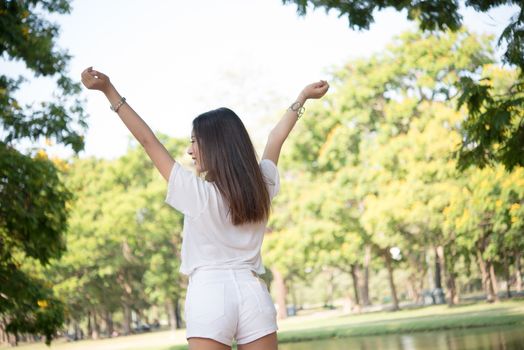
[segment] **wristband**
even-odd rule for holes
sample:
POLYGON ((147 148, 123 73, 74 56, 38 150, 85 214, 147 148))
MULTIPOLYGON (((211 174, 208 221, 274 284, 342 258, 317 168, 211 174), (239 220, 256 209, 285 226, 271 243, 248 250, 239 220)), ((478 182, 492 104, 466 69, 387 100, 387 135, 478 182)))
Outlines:
POLYGON ((115 106, 111 105, 110 104, 110 109, 115 112, 118 112, 119 108, 126 102, 126 98, 125 97, 121 97, 121 98, 117 104, 115 106))

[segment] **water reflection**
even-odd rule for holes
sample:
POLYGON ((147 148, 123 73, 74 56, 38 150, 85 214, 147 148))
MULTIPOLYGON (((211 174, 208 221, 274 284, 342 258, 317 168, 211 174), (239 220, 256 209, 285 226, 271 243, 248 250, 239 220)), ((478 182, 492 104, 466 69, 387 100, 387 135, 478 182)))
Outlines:
POLYGON ((464 350, 519 350, 524 349, 524 327, 520 326, 500 327, 481 328, 456 331, 444 331, 395 335, 375 336, 357 337, 334 339, 279 345, 279 350, 311 350, 315 349, 330 350, 344 350, 348 349, 363 350, 464 350))

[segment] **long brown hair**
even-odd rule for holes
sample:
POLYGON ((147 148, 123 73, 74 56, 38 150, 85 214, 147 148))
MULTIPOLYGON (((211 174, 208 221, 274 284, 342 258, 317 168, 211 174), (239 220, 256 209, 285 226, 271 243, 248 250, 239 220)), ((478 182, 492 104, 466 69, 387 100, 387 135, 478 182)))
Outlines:
POLYGON ((206 173, 206 179, 215 183, 215 184, 227 203, 231 220, 234 225, 259 222, 268 218, 270 207, 270 200, 268 191, 258 163, 255 150, 247 131, 239 117, 231 110, 227 108, 220 108, 202 114, 193 120, 193 133, 198 143, 202 168, 206 173))

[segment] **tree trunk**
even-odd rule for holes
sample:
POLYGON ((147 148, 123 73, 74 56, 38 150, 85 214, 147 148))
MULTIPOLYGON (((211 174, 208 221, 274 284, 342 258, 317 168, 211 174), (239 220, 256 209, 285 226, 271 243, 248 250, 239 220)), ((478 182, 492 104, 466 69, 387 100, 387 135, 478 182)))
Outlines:
POLYGON ((499 301, 498 292, 498 287, 497 280, 494 268, 494 264, 491 260, 489 263, 490 267, 489 271, 490 275, 490 280, 492 285, 492 289, 494 293, 494 301, 498 302, 499 301))
POLYGON ((8 343, 11 347, 15 347, 18 346, 18 339, 17 335, 12 334, 8 333, 8 343))
POLYGON ((168 323, 171 330, 176 330, 178 326, 177 318, 175 308, 175 304, 173 300, 169 298, 169 299, 166 300, 165 305, 168 316, 168 323))
POLYGON ((385 249, 383 253, 388 273, 388 279, 391 292, 392 299, 393 305, 393 311, 395 311, 399 310, 399 306, 396 289, 394 281, 392 262, 391 259, 392 261, 391 255, 389 249, 385 249))
POLYGON ((91 313, 89 310, 87 313, 87 337, 90 337, 92 333, 92 326, 91 317, 91 313))
POLYGON ((431 259, 432 259, 432 250, 431 248, 427 248, 425 252, 425 264, 427 268, 427 279, 428 287, 429 289, 433 289, 435 288, 434 281, 435 283, 433 267, 434 265, 431 259))
POLYGON ((74 339, 77 340, 83 340, 83 333, 82 329, 79 324, 77 320, 74 320, 74 332, 75 334, 74 339))
POLYGON ((131 332, 131 319, 132 315, 131 314, 131 310, 130 306, 126 303, 124 303, 123 308, 123 331, 124 335, 129 335, 131 332))
POLYGON ((446 286, 447 288, 446 295, 448 306, 452 306, 458 304, 459 300, 458 299, 458 295, 456 285, 455 273, 452 267, 448 266, 446 269, 446 286))
POLYGON ((481 272, 483 286, 486 294, 486 300, 489 302, 495 302, 495 294, 493 290, 493 286, 491 282, 491 279, 489 271, 489 262, 484 261, 481 250, 477 247, 477 258, 478 262, 481 272))
POLYGON ((108 311, 105 312, 105 316, 106 330, 109 338, 110 337, 111 339, 114 329, 114 327, 112 317, 112 313, 108 311))
POLYGON ((504 254, 503 262, 504 264, 504 269, 506 284, 506 296, 508 299, 511 298, 511 277, 509 264, 508 259, 508 255, 506 251, 504 254))
POLYGON ((351 267, 351 274, 353 282, 353 286, 355 302, 357 307, 360 306, 360 302, 359 293, 358 289, 359 289, 358 267, 356 264, 355 264, 353 264, 349 267, 351 267))
MULTIPOLYGON (((453 264, 449 263, 446 263, 446 258, 445 251, 443 246, 439 246, 436 248, 437 258, 441 268, 441 272, 443 272, 445 280, 446 286, 446 291, 445 296, 447 299, 448 306, 452 306, 458 303, 458 300, 456 290, 455 273, 453 268, 453 264)), ((449 257, 447 261, 449 262, 449 257)))
POLYGON ((360 284, 359 289, 360 297, 362 305, 367 306, 371 305, 369 294, 369 267, 371 260, 371 246, 367 245, 365 248, 365 252, 363 264, 363 275, 359 279, 360 284))
POLYGON ((330 309, 333 308, 334 293, 335 291, 334 274, 331 268, 328 272, 329 278, 328 277, 327 290, 326 295, 325 306, 330 309))
POLYGON ((443 261, 445 261, 446 283, 446 290, 447 288, 446 294, 448 306, 452 306, 458 304, 459 300, 457 289, 456 280, 456 273, 454 269, 455 261, 455 250, 454 246, 448 246, 448 250, 447 254, 443 257, 443 261))
POLYGON ((409 298, 416 304, 423 304, 423 291, 424 281, 426 273, 426 268, 424 263, 425 255, 420 255, 421 251, 417 251, 415 252, 408 252, 406 256, 409 265, 409 269, 410 273, 407 279, 407 290, 409 298))
POLYGON ((441 266, 442 260, 439 254, 439 247, 436 247, 435 250, 435 288, 438 289, 442 289, 442 281, 441 277, 442 265, 441 266))
POLYGON ((421 273, 418 279, 418 284, 417 289, 419 293, 419 298, 418 303, 420 304, 424 304, 424 288, 426 280, 426 276, 428 275, 427 254, 427 249, 425 249, 420 252, 423 254, 419 261, 418 262, 418 269, 421 273))
POLYGON ((181 315, 180 299, 177 295, 175 298, 175 316, 176 326, 175 324, 176 329, 180 329, 184 327, 183 322, 181 315))
POLYGON ((8 335, 5 331, 5 321, 2 317, 2 319, 0 319, 0 344, 7 343, 8 341, 8 335))
POLYGON ((100 329, 97 318, 97 314, 96 311, 93 311, 92 315, 93 319, 92 329, 91 338, 95 340, 99 338, 100 333, 100 329))
POLYGON ((407 288, 408 296, 415 304, 419 303, 420 296, 418 292, 416 284, 417 284, 417 277, 415 273, 410 273, 407 280, 407 288))
POLYGON ((278 319, 283 319, 287 318, 287 308, 286 306, 287 290, 284 279, 280 271, 275 268, 271 269, 273 276, 274 280, 273 282, 275 287, 276 297, 277 307, 278 305, 277 315, 278 319))
POLYGON ((164 306, 164 310, 167 316, 168 326, 171 330, 173 330, 172 323, 172 321, 169 310, 169 303, 167 299, 164 303, 163 308, 164 306))
POLYGON ((521 292, 523 288, 521 266, 520 259, 521 261, 522 254, 520 251, 516 251, 515 256, 515 283, 515 287, 517 292, 521 292))
POLYGON ((454 268, 456 260, 457 253, 456 252, 456 246, 453 242, 447 245, 447 252, 445 256, 446 266, 446 272, 447 276, 446 279, 446 283, 448 291, 448 299, 449 297, 448 304, 450 306, 455 305, 459 303, 459 288, 457 287, 456 278, 457 275, 454 268))

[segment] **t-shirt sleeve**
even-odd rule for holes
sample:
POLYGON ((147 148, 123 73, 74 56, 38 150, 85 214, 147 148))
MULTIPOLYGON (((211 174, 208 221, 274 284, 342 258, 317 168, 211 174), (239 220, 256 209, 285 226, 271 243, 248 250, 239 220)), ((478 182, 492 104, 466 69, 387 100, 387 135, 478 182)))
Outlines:
POLYGON ((165 202, 185 215, 196 217, 203 211, 207 204, 209 195, 208 187, 204 180, 195 175, 194 173, 182 167, 176 160, 169 176, 167 192, 165 202))
POLYGON ((272 200, 278 193, 280 188, 280 182, 278 169, 274 162, 268 159, 263 159, 260 163, 261 170, 268 189, 269 195, 272 200))

